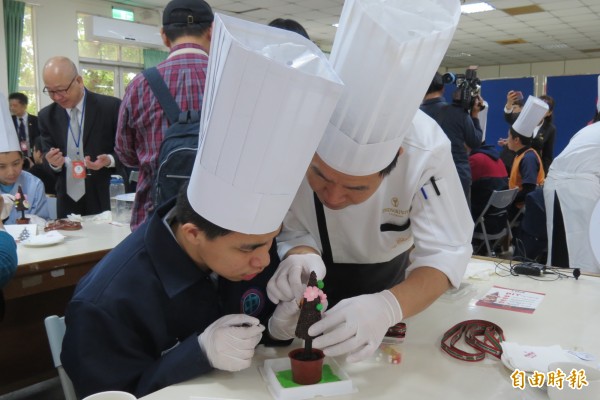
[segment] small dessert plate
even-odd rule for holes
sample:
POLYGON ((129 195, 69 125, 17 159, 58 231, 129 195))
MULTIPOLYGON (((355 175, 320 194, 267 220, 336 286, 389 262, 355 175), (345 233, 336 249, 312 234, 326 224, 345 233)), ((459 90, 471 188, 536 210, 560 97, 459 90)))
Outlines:
POLYGON ((45 247, 55 245, 61 243, 65 240, 65 236, 61 235, 55 235, 44 234, 40 235, 34 236, 21 242, 21 244, 28 247, 45 247))

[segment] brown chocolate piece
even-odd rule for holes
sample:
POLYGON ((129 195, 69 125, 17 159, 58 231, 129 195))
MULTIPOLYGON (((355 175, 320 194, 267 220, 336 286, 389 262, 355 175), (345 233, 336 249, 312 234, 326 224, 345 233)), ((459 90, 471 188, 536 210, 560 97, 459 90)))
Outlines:
POLYGON ((70 231, 79 230, 83 228, 80 222, 63 219, 60 219, 47 223, 43 231, 60 230, 65 230, 70 231))
MULTIPOLYGON (((310 340, 313 338, 308 333, 308 329, 315 323, 321 320, 321 311, 316 306, 321 303, 320 296, 317 296, 314 300, 308 301, 304 297, 302 302, 300 314, 295 333, 296 337, 306 340, 310 340)), ((313 287, 318 288, 316 274, 313 270, 310 275, 307 287, 313 287)))

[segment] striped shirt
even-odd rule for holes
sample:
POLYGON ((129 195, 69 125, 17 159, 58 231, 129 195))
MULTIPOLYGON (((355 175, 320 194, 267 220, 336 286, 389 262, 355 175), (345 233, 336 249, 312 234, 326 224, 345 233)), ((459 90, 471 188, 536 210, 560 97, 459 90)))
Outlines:
MULTIPOLYGON (((168 120, 143 75, 139 73, 128 85, 120 108, 115 150, 121 162, 129 167, 138 168, 139 173, 131 222, 131 227, 134 231, 149 215, 153 210, 151 191, 158 165, 158 156, 164 133, 168 126, 168 120)), ((203 50, 201 46, 189 43, 184 43, 171 48, 170 58, 158 64, 157 68, 181 110, 200 110, 205 85, 208 60, 208 56, 195 53, 185 53, 180 49, 193 48, 203 50)))

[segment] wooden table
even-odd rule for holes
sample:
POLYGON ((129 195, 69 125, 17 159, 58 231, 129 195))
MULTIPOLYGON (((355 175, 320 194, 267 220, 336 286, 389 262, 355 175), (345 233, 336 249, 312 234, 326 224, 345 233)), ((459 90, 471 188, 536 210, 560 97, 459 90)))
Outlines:
POLYGON ((6 304, 6 312, 4 320, 0 322, 0 393, 1 394, 56 376, 48 343, 43 321, 47 315, 62 315, 77 283, 98 261, 130 233, 129 226, 119 226, 106 223, 83 222, 83 229, 76 231, 58 231, 66 237, 64 242, 53 246, 32 248, 18 244, 18 254, 19 266, 15 275, 4 289, 6 304))
MULTIPOLYGON (((349 376, 356 388, 356 393, 327 397, 325 399, 472 399, 548 399, 545 389, 527 386, 523 391, 512 386, 511 371, 498 360, 488 356, 483 362, 468 362, 455 359, 442 351, 440 345, 442 334, 456 323, 471 319, 484 319, 502 326, 507 340, 525 345, 548 346, 558 344, 564 348, 587 352, 596 356, 596 365, 600 360, 600 341, 597 336, 600 331, 600 277, 582 276, 578 280, 567 278, 554 281, 540 281, 525 277, 489 275, 487 280, 466 279, 470 289, 462 295, 444 295, 421 313, 405 320, 407 326, 406 339, 401 345, 402 362, 397 366, 372 359, 348 365, 341 356, 336 359, 349 376), (544 299, 532 314, 479 306, 475 304, 494 286, 544 293, 544 299)), ((189 400, 193 398, 267 400, 273 399, 259 371, 265 360, 284 357, 290 349, 298 347, 300 343, 295 342, 289 347, 276 349, 258 346, 251 367, 235 373, 216 370, 203 376, 165 388, 141 398, 145 400, 189 400)), ((472 262, 493 265, 492 261, 474 260, 472 262)))

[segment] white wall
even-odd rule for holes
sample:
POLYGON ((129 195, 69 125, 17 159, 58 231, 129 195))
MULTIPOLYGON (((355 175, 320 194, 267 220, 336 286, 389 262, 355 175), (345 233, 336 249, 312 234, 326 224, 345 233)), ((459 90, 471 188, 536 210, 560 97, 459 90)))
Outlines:
MULTIPOLYGON (((103 1, 85 0, 35 0, 33 7, 34 41, 36 50, 37 82, 39 91, 44 87, 41 72, 46 61, 53 56, 65 56, 79 64, 77 36, 77 12, 108 17, 111 17, 111 6, 118 6, 122 8, 130 9, 135 12, 136 22, 153 25, 159 29, 160 17, 160 10, 145 9, 117 4, 103 1)), ((42 95, 39 98, 39 109, 51 103, 51 99, 42 95)))

